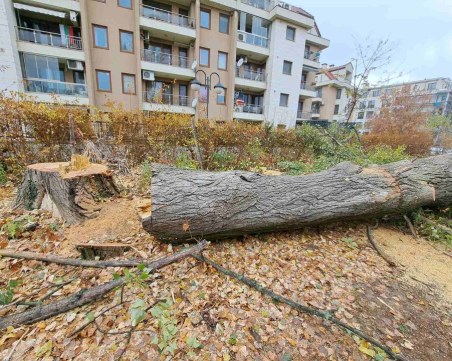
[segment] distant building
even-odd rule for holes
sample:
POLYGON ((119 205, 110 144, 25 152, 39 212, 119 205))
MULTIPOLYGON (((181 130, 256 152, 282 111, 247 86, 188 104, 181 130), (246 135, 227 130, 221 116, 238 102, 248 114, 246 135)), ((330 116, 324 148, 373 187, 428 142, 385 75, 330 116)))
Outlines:
POLYGON ((424 104, 423 111, 431 114, 446 115, 452 115, 452 81, 448 78, 434 78, 422 80, 370 88, 364 92, 354 110, 350 121, 356 123, 363 125, 380 111, 384 97, 390 95, 397 91, 410 94, 414 97, 417 97, 426 103, 424 104))

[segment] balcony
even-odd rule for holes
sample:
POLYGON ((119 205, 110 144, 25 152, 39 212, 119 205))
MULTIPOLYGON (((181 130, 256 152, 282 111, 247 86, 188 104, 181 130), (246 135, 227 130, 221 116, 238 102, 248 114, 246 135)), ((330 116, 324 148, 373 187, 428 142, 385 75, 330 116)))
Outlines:
POLYGON ((316 52, 305 50, 304 55, 304 64, 305 66, 314 68, 318 69, 321 67, 320 62, 320 57, 321 53, 320 52, 316 52))
POLYGON ((171 34, 173 40, 177 42, 188 42, 196 38, 196 24, 195 19, 182 15, 145 5, 141 5, 141 10, 140 25, 146 29, 152 31, 153 37, 162 38, 167 38, 167 34, 171 34))
POLYGON ((268 11, 272 8, 273 2, 269 0, 241 0, 242 3, 256 8, 268 11))
POLYGON ((88 105, 88 93, 86 84, 62 82, 54 80, 27 78, 24 81, 25 92, 35 93, 38 101, 50 103, 59 101, 67 103, 76 103, 80 105, 88 105))
POLYGON ((300 96, 304 99, 309 98, 313 98, 315 97, 317 93, 314 87, 310 85, 305 81, 301 81, 300 86, 300 96))
POLYGON ((261 122, 265 120, 263 115, 264 111, 263 106, 251 104, 247 104, 243 105, 237 105, 234 107, 234 111, 233 118, 238 119, 250 121, 256 121, 261 122))
POLYGON ((78 0, 23 0, 20 2, 24 3, 37 6, 42 6, 53 10, 64 11, 70 10, 78 12, 80 12, 81 7, 80 6, 80 1, 78 0))
POLYGON ((266 74, 262 71, 255 71, 247 69, 240 68, 236 68, 236 74, 235 85, 237 89, 242 89, 254 91, 261 91, 266 89, 266 74))
POLYGON ((195 77, 195 73, 191 68, 194 60, 190 58, 175 55, 151 50, 147 49, 143 49, 141 54, 142 64, 142 69, 147 70, 154 71, 155 75, 162 77, 167 77, 184 80, 190 80, 195 77))
POLYGON ((257 61, 263 60, 269 56, 269 39, 265 37, 251 33, 246 32, 239 30, 237 30, 238 36, 237 49, 242 51, 240 53, 246 56, 251 56, 257 61))
POLYGON ((302 120, 311 120, 312 118, 312 113, 310 112, 304 112, 299 110, 298 112, 297 110, 297 119, 302 120))
POLYGON ((192 99, 187 96, 157 93, 151 90, 143 91, 143 106, 144 110, 162 112, 185 114, 195 114, 195 109, 191 105, 192 99))
POLYGON ((21 27, 16 27, 16 33, 18 42, 18 50, 21 52, 41 54, 63 58, 67 58, 81 61, 85 60, 83 49, 82 39, 78 37, 63 35, 65 34, 54 33, 21 27))

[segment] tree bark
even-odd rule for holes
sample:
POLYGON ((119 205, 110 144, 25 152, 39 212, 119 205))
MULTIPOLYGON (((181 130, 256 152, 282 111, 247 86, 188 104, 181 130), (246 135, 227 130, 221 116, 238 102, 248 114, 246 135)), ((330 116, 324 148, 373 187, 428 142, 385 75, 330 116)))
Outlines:
POLYGON ((385 165, 366 168, 346 162, 319 173, 303 176, 269 176, 241 171, 219 172, 208 172, 178 169, 155 164, 153 168, 150 193, 152 201, 151 212, 142 215, 142 223, 144 228, 159 239, 176 243, 192 238, 217 239, 257 233, 296 229, 320 223, 376 217, 393 213, 401 213, 424 206, 438 206, 452 204, 452 155, 443 155, 410 161, 403 161, 385 165))
POLYGON ((69 163, 41 163, 28 166, 13 206, 14 209, 24 208, 29 210, 34 209, 46 209, 52 211, 54 215, 62 218, 71 225, 82 221, 87 218, 92 218, 97 216, 101 208, 101 199, 119 194, 119 190, 106 166, 98 164, 91 164, 87 169, 65 173, 64 169, 69 163))

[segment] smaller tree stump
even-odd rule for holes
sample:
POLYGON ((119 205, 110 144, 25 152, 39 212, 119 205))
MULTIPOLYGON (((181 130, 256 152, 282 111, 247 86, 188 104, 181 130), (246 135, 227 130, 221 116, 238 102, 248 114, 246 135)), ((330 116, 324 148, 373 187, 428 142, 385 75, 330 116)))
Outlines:
POLYGON ((80 252, 82 259, 89 260, 94 260, 97 256, 101 260, 122 256, 126 252, 132 248, 128 245, 117 243, 104 243, 100 244, 78 244, 74 247, 80 252))
POLYGON ((30 165, 26 169, 24 177, 13 205, 13 209, 43 209, 51 211, 55 216, 63 219, 70 224, 76 224, 88 218, 93 218, 98 215, 102 207, 102 200, 117 195, 120 191, 115 183, 111 173, 105 165, 91 164, 81 170, 65 171, 70 164, 66 162, 57 162, 53 163, 42 163, 30 165))

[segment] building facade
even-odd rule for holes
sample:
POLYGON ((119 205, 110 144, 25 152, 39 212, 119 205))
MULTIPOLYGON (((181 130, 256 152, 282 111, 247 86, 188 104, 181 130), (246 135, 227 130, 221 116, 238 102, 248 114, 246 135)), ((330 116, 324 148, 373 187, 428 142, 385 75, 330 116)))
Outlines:
POLYGON ((0 91, 16 90, 32 95, 37 101, 52 102, 57 95, 59 101, 86 106, 91 105, 106 111, 111 103, 121 104, 123 108, 191 114, 199 117, 220 120, 238 119, 253 122, 270 122, 292 128, 301 119, 300 104, 317 96, 313 84, 320 65, 320 51, 329 46, 329 41, 322 37, 313 16, 302 9, 280 1, 258 0, 179 0, 169 1, 129 0, 0 0, 0 64, 1 70, 0 91), (190 85, 196 79, 201 85, 198 90, 190 85))
POLYGON ((394 84, 372 88, 368 88, 363 94, 354 110, 350 121, 362 125, 365 129, 365 123, 378 113, 381 109, 384 98, 398 92, 405 94, 409 94, 415 98, 417 102, 422 103, 422 111, 427 113, 447 116, 452 115, 452 81, 448 78, 433 78, 410 82, 394 84))

